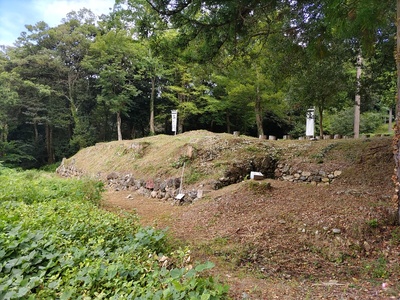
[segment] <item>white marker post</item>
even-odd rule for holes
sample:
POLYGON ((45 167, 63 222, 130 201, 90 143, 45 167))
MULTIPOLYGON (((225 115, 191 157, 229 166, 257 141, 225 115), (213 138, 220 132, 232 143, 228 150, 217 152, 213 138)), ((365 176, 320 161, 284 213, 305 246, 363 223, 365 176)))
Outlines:
POLYGON ((175 134, 176 136, 177 128, 177 118, 178 110, 171 110, 172 122, 172 130, 175 134))
POLYGON ((307 110, 306 128, 306 136, 309 137, 314 138, 314 112, 315 112, 314 108, 307 110))

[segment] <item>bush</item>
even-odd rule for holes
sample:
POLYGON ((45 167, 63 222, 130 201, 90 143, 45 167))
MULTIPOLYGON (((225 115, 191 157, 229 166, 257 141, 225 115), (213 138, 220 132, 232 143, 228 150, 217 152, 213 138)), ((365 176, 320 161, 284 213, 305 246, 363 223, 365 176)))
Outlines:
POLYGON ((360 133, 368 134, 369 133, 374 133, 380 126, 383 123, 384 117, 382 113, 372 112, 366 112, 361 115, 360 128, 360 133))
MULTIPOLYGON (((352 136, 354 133, 354 108, 348 108, 337 113, 326 117, 326 126, 327 131, 331 134, 336 134, 352 136)), ((361 114, 360 119, 360 133, 363 134, 372 133, 379 128, 383 121, 383 117, 382 113, 374 112, 366 112, 361 114)))

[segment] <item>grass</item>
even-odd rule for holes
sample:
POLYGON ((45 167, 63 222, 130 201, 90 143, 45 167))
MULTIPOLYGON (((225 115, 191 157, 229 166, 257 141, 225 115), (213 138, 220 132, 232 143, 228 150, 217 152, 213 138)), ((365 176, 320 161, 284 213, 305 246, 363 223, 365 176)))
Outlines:
POLYGON ((249 180, 245 182, 247 183, 246 184, 247 188, 256 194, 264 194, 272 190, 272 186, 271 183, 264 180, 263 181, 249 180))

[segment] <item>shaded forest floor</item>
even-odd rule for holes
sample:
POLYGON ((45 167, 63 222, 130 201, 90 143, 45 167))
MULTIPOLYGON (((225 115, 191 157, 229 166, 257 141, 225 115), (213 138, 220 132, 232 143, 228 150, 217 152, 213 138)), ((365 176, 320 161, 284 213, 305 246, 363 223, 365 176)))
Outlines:
MULTIPOLYGON (((137 212, 142 224, 168 230, 170 240, 176 245, 189 246, 192 251, 192 259, 199 261, 211 260, 217 265, 210 273, 230 285, 230 296, 234 299, 400 299, 400 228, 393 226, 394 206, 392 202, 393 186, 391 180, 394 164, 392 159, 390 138, 375 138, 358 144, 355 149, 339 148, 324 157, 325 163, 341 167, 342 175, 329 185, 320 186, 269 179, 261 181, 246 180, 209 193, 203 198, 189 205, 178 206, 166 201, 143 197, 131 191, 106 191, 103 207, 111 211, 132 210, 137 212)), ((293 158, 304 163, 302 155, 293 158)))

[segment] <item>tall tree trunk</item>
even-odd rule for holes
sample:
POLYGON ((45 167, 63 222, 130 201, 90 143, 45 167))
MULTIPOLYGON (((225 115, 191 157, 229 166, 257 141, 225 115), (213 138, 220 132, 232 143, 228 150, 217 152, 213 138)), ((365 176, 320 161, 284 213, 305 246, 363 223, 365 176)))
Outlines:
POLYGON ((261 102, 261 98, 258 82, 257 84, 256 91, 256 96, 255 109, 256 123, 259 137, 264 135, 264 133, 262 121, 262 113, 261 102))
POLYGON ((7 123, 3 123, 0 129, 1 129, 1 134, 0 141, 3 142, 7 142, 8 140, 8 134, 9 130, 8 129, 8 125, 7 123))
POLYGON ((356 92, 354 108, 354 138, 359 138, 360 120, 360 111, 361 99, 360 94, 361 82, 362 62, 362 58, 361 54, 358 54, 357 58, 356 85, 356 92))
POLYGON ((400 224, 400 171, 400 0, 397 0, 397 38, 396 55, 397 77, 397 84, 396 107, 396 120, 395 131, 393 141, 393 150, 395 162, 395 173, 393 178, 395 185, 395 194, 393 198, 393 203, 397 211, 396 215, 397 219, 397 224, 400 224))
POLYGON ((319 119, 319 135, 321 139, 323 136, 323 109, 322 107, 318 107, 319 119))
POLYGON ((226 119, 227 133, 231 133, 231 128, 230 117, 229 112, 226 112, 226 119))
POLYGON ((77 75, 75 74, 71 74, 71 72, 69 72, 68 77, 68 96, 66 96, 66 97, 70 104, 70 108, 71 114, 73 121, 73 127, 76 128, 80 126, 80 121, 78 115, 78 107, 74 100, 74 94, 73 94, 75 86, 75 83, 77 79, 77 75))
POLYGON ((35 146, 37 146, 39 141, 39 137, 38 128, 37 121, 35 120, 33 121, 34 133, 34 142, 35 146))
POLYGON ((155 134, 154 115, 154 110, 155 92, 155 76, 153 76, 151 80, 152 86, 151 90, 150 105, 150 120, 149 124, 150 128, 150 135, 154 135, 155 134))
POLYGON ((52 164, 55 162, 55 158, 53 146, 53 132, 51 124, 50 125, 47 121, 45 126, 46 136, 46 148, 48 157, 47 162, 48 160, 48 164, 52 164))
POLYGON ((118 141, 122 141, 121 123, 121 116, 120 112, 117 112, 117 127, 118 141))
POLYGON ((184 131, 184 127, 183 122, 184 124, 184 119, 182 117, 178 117, 178 129, 177 127, 178 133, 183 133, 184 131))

